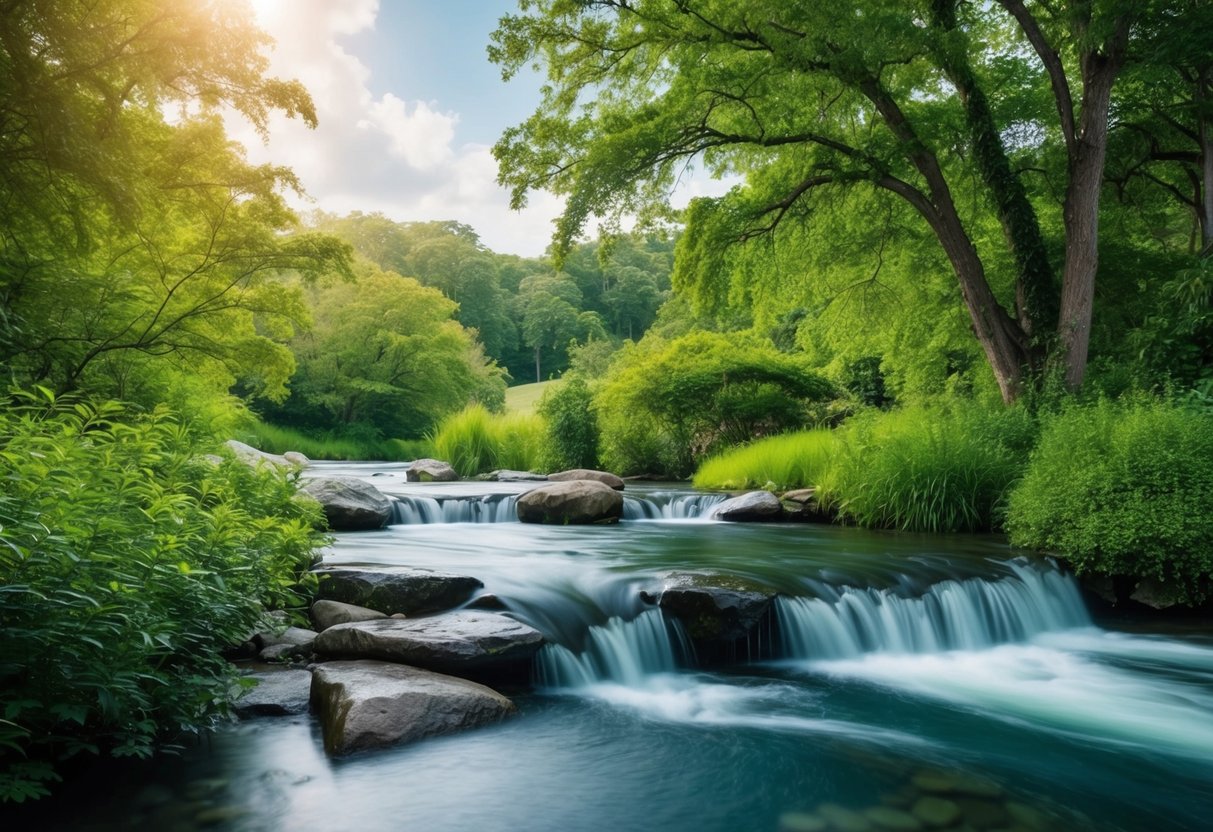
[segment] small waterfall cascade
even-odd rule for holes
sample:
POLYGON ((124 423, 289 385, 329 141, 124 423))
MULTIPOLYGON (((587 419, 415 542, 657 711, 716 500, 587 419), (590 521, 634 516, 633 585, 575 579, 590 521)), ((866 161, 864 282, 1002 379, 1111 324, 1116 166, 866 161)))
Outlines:
POLYGON ((494 523, 517 522, 517 515, 515 505, 518 495, 496 494, 479 497, 437 499, 425 496, 401 495, 394 498, 392 524, 403 525, 449 523, 494 523))
MULTIPOLYGON (((509 494, 491 494, 478 497, 450 497, 438 498, 421 495, 399 495, 394 497, 392 525, 406 525, 446 523, 501 523, 517 521, 516 503, 519 495, 509 494)), ((665 492, 658 492, 642 496, 627 496, 624 500, 624 520, 660 520, 693 519, 703 517, 716 505, 726 499, 726 495, 665 492)))
POLYGON ((776 598, 775 609, 782 654, 790 659, 846 659, 869 653, 930 653, 951 650, 969 650, 1025 640, 1040 633, 1091 625, 1074 579, 1058 570, 1038 570, 1024 564, 1010 564, 1014 574, 997 580, 976 579, 948 580, 933 585, 920 597, 904 598, 891 591, 845 587, 837 589, 833 598, 776 598))
POLYGON ((624 506, 624 520, 694 519, 705 517, 713 507, 725 501, 728 495, 720 494, 697 494, 656 492, 642 497, 625 497, 624 506))
POLYGON ((536 681, 540 687, 581 687, 604 681, 616 682, 631 686, 640 685, 646 677, 656 673, 671 672, 689 663, 693 657, 693 648, 680 624, 667 618, 658 610, 647 610, 631 620, 613 617, 606 624, 591 627, 587 635, 584 649, 579 653, 557 644, 544 645, 536 659, 536 681))

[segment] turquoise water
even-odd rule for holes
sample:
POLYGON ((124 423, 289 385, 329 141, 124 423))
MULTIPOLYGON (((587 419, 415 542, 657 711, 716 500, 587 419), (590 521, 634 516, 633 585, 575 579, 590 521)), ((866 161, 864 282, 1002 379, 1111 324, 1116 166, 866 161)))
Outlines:
MULTIPOLYGON (((60 803, 49 827, 292 830, 767 830, 802 828, 878 828, 876 807, 909 809, 925 798, 938 798, 963 810, 946 828, 1207 830, 1213 805, 1213 641, 1207 636, 1115 632, 1093 625, 1071 580, 1048 562, 1021 558, 995 538, 885 534, 835 527, 731 525, 692 519, 631 521, 607 528, 550 528, 503 522, 401 524, 379 532, 339 535, 326 560, 331 563, 404 564, 474 575, 516 615, 544 631, 551 643, 540 656, 536 690, 515 697, 520 714, 499 726, 335 761, 324 758, 317 729, 308 718, 267 719, 236 725, 181 759, 102 773, 60 803), (640 600, 640 591, 660 588, 664 573, 688 569, 737 575, 783 593, 753 661, 710 672, 695 668, 693 649, 678 628, 640 600)), ((393 480, 384 490, 442 501, 515 493, 525 486, 413 487, 393 480)), ((671 503, 667 488, 628 489, 654 505, 671 503)))

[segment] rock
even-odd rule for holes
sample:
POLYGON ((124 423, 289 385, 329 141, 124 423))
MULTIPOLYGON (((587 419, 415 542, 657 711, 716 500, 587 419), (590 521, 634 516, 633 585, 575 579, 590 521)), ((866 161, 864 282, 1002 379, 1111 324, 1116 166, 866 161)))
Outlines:
POLYGON ((255 637, 254 642, 260 644, 259 658, 264 661, 280 661, 303 656, 310 654, 312 644, 317 636, 315 631, 294 627, 289 627, 280 634, 268 633, 260 633, 255 637))
POLYGON ((371 661, 328 662, 315 668, 311 691, 311 701, 321 723, 326 752, 335 755, 405 743, 497 722, 516 711, 509 699, 482 685, 416 668, 371 661))
POLYGON ((938 797, 926 796, 916 801, 910 812, 927 826, 936 827, 947 827, 956 822, 961 816, 960 809, 955 802, 938 797))
POLYGON ((785 519, 800 522, 811 522, 830 523, 833 518, 832 512, 823 509, 817 500, 815 487, 784 492, 779 498, 784 511, 785 519))
POLYGON ((1183 604, 1182 597, 1176 588, 1150 578, 1144 578, 1138 582, 1129 598, 1134 601, 1157 610, 1163 610, 1183 604))
POLYGON ((866 809, 863 813, 864 817, 881 829, 896 830, 902 830, 906 832, 915 832, 922 829, 922 823, 910 813, 893 808, 882 806, 866 809))
POLYGON ((267 453, 239 441, 233 439, 225 441, 225 447, 239 460, 252 467, 256 467, 263 464, 286 469, 295 467, 282 456, 267 453))
POLYGON ((965 823, 976 829, 982 830, 1006 826, 1010 819, 1008 813, 1001 803, 969 797, 962 797, 955 801, 963 816, 965 823))
POLYGON ((521 495, 515 504, 520 522, 562 525, 575 524, 602 524, 618 522, 623 513, 623 495, 604 483, 586 480, 563 481, 536 488, 521 495))
POLYGON ((385 618, 385 614, 376 610, 364 607, 332 600, 322 599, 314 602, 310 610, 310 616, 318 632, 322 631, 337 624, 347 623, 385 618))
POLYGON ((1050 828, 1053 824, 1048 814, 1032 806, 1014 801, 1005 803, 1005 809, 1012 820, 1020 826, 1030 830, 1041 830, 1050 828))
POLYGON ((303 468, 307 467, 311 464, 311 460, 305 455, 299 452, 289 451, 282 455, 284 461, 298 468, 303 468))
POLYGON ((396 568, 361 569, 350 567, 331 567, 317 570, 320 577, 318 598, 339 601, 376 610, 387 614, 402 613, 409 615, 437 612, 461 605, 484 585, 477 578, 422 569, 396 568))
POLYGON ((777 521, 783 518, 783 507, 779 499, 773 494, 767 491, 753 491, 725 501, 716 506, 709 514, 710 519, 738 522, 765 521, 777 521))
POLYGON ((308 480, 301 490, 320 502, 331 529, 338 531, 372 530, 382 528, 392 518, 392 501, 372 485, 353 477, 323 477, 308 480))
POLYGON ((425 458, 414 461, 406 471, 406 480, 410 482, 441 482, 456 481, 460 478, 457 473, 449 463, 438 460, 425 458))
POLYGON ((402 613, 395 613, 390 616, 387 616, 391 619, 398 620, 405 620, 408 616, 402 613))
POLYGON ((572 469, 565 471, 550 474, 545 478, 552 482, 587 481, 594 481, 602 483, 616 490, 623 490, 625 486, 624 480, 612 473, 587 469, 572 469))
POLYGON ((911 778, 912 785, 921 791, 939 794, 959 794, 980 797, 994 798, 1003 795, 1003 789, 998 783, 962 772, 934 770, 922 770, 911 778))
POLYGON ((547 481, 548 477, 546 475, 523 471, 516 471, 503 469, 493 471, 483 477, 485 481, 502 482, 514 482, 547 481))
POLYGON ((316 650, 323 655, 342 658, 367 658, 401 663, 458 676, 479 678, 513 675, 528 671, 532 659, 543 643, 543 636, 534 628, 501 614, 479 611, 461 611, 433 617, 360 622, 338 625, 324 631, 316 641, 316 650))
POLYGON ((508 606, 498 596, 490 593, 486 593, 476 597, 466 605, 467 609, 485 610, 492 611, 508 611, 508 606))
POLYGON ((1115 606, 1120 600, 1115 580, 1112 576, 1086 572, 1078 578, 1080 586, 1085 590, 1107 604, 1115 606))
POLYGON ((658 605, 670 616, 678 619, 692 639, 731 640, 745 638, 769 610, 775 593, 754 586, 735 576, 709 575, 693 573, 674 573, 669 575, 657 600, 658 605))
POLYGON ((854 811, 832 803, 826 803, 817 808, 818 814, 829 823, 831 828, 840 832, 865 832, 872 828, 872 823, 862 815, 854 811))
POLYGON ((825 832, 830 826, 825 820, 818 816, 801 812, 786 812, 779 817, 779 832, 825 832))
POLYGON ((309 706, 309 694, 312 674, 308 670, 290 669, 253 671, 243 675, 257 680, 257 686, 247 690, 233 704, 233 710, 239 717, 275 716, 307 713, 309 706))

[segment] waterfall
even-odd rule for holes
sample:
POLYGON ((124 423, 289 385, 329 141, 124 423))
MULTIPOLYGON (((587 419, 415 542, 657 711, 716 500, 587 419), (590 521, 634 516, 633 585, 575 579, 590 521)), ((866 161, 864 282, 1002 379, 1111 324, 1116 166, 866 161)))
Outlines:
POLYGON ((783 655, 792 658, 825 659, 851 658, 866 653, 928 653, 958 649, 977 649, 1004 643, 1022 641, 1040 633, 1091 625, 1074 580, 1057 570, 1040 571, 1023 564, 1009 564, 1015 575, 996 580, 948 580, 935 584, 919 598, 900 597, 894 591, 840 587, 831 598, 777 598, 774 606, 783 655))
MULTIPOLYGON (((478 497, 452 497, 438 498, 419 495, 399 495, 394 498, 392 524, 405 525, 447 523, 501 523, 518 521, 515 505, 519 495, 507 494, 492 494, 478 497)), ((726 499, 725 495, 656 492, 642 497, 629 496, 624 499, 624 520, 660 520, 693 519, 703 517, 716 505, 726 499)))
POLYGON ((611 681, 636 686, 652 674, 672 671, 690 662, 694 650, 678 622, 667 620, 659 610, 647 610, 631 620, 613 617, 604 625, 590 627, 584 649, 579 653, 557 644, 546 644, 536 658, 536 673, 538 685, 546 687, 580 687, 603 681, 611 681))
POLYGON ((695 494, 664 492, 656 492, 642 497, 625 497, 624 520, 696 519, 706 516, 712 508, 727 499, 727 495, 717 494, 695 494))
POLYGON ((394 498, 392 523, 402 525, 448 523, 500 523, 517 521, 515 505, 518 496, 498 494, 479 497, 437 499, 425 496, 400 495, 394 498))

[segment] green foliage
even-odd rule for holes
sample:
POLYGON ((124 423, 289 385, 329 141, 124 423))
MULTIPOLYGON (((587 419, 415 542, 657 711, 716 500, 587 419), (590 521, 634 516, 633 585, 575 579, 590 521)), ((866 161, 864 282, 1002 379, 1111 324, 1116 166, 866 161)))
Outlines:
POLYGON ((294 499, 295 485, 285 473, 253 469, 231 459, 215 463, 180 421, 161 408, 140 418, 115 404, 63 403, 41 393, 17 396, 15 405, 0 411, 0 659, 0 799, 19 799, 43 793, 51 772, 44 766, 83 752, 147 757, 157 743, 210 727, 239 688, 219 651, 244 640, 268 608, 298 608, 306 602, 306 572, 323 538, 313 530, 322 520, 315 502, 294 499))
POLYGON ((1035 434, 1034 422, 1024 408, 986 409, 973 404, 955 403, 948 407, 918 407, 885 412, 870 412, 853 418, 838 430, 838 452, 824 479, 817 482, 819 500, 835 505, 844 519, 868 527, 937 532, 990 530, 999 524, 1008 489, 1019 473, 1035 434))
POLYGON ((739 333, 725 334, 698 332, 667 342, 654 338, 623 350, 594 399, 603 429, 601 454, 606 465, 623 473, 656 472, 679 477, 688 475, 696 462, 720 448, 805 425, 811 418, 810 407, 833 396, 833 386, 807 369, 804 360, 781 353, 763 339, 739 333))
POLYGON ((536 409, 547 425, 547 443, 543 456, 545 466, 550 470, 564 470, 576 468, 596 469, 598 465, 599 428, 593 406, 593 394, 584 380, 576 375, 566 376, 559 385, 548 388, 536 409))
POLYGON ((541 470, 546 431, 542 417, 529 414, 492 414, 481 405, 471 405, 442 420, 429 440, 435 456, 450 463, 461 476, 468 477, 498 469, 533 471, 541 470))
POLYGON ((704 461, 695 473, 693 480, 694 487, 731 490, 770 488, 776 491, 804 487, 816 487, 827 475, 838 449, 838 442, 835 432, 827 429, 817 429, 765 438, 748 445, 727 451, 704 461))
POLYGON ((430 455, 428 444, 422 440, 379 439, 362 436, 333 434, 314 435, 292 428, 252 420, 243 426, 236 436, 239 440, 268 453, 280 454, 292 451, 299 452, 312 459, 325 460, 386 460, 407 461, 430 455))
POLYGON ((1013 544, 1060 553, 1081 572, 1154 578, 1176 588, 1187 603, 1200 603, 1213 593, 1210 583, 1213 563, 1213 416, 1160 400, 1143 400, 1072 407, 1046 419, 1039 443, 1022 480, 1010 496, 1007 525, 1013 544))
POLYGON ((267 402, 261 407, 270 420, 348 435, 359 429, 369 440, 389 436, 418 439, 444 416, 475 400, 498 410, 504 401, 503 371, 486 358, 474 335, 452 319, 456 305, 435 289, 420 286, 419 282, 366 265, 356 282, 336 284, 310 291, 315 323, 312 331, 290 342, 299 366, 291 398, 278 408, 267 402))

